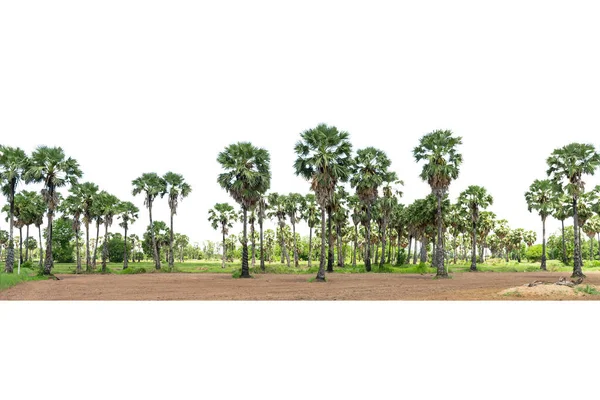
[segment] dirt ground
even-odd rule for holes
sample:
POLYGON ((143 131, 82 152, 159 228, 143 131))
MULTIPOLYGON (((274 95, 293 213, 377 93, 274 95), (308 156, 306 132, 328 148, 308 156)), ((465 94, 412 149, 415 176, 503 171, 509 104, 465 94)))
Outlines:
MULTIPOLYGON (((504 273, 480 272, 476 273, 455 273, 452 279, 436 280, 430 275, 388 274, 328 274, 326 283, 308 282, 312 275, 256 275, 251 279, 233 279, 229 274, 185 274, 93 275, 59 275, 61 280, 33 281, 20 284, 0 293, 0 300, 600 300, 600 296, 588 295, 574 295, 558 291, 548 291, 522 296, 506 295, 501 292, 538 280, 555 282, 562 276, 568 277, 569 273, 504 273)), ((583 284, 600 285, 600 273, 591 271, 583 284)))

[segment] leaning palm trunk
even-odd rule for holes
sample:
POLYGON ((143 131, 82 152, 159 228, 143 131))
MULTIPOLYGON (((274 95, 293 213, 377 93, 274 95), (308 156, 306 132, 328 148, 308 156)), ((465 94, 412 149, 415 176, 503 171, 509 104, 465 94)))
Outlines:
POLYGON ((247 208, 243 206, 243 241, 242 246, 243 244, 242 257, 242 267, 241 278, 250 278, 248 262, 248 257, 247 234, 247 208))
MULTIPOLYGON (((52 241, 53 220, 54 210, 53 208, 49 208, 47 213, 48 223, 47 241, 46 248, 46 255, 44 267, 44 274, 49 275, 53 267, 52 241)), ((50 196, 54 196, 54 191, 52 187, 50 190, 50 196)))
POLYGON ((19 255, 20 265, 24 264, 23 263, 23 251, 22 247, 23 243, 22 237, 23 239, 22 230, 22 226, 19 226, 19 235, 20 233, 19 240, 19 255))
POLYGON ((579 230, 579 225, 577 207, 577 198, 573 196, 574 224, 574 264, 572 277, 585 277, 582 271, 582 264, 580 242, 580 238, 578 234, 579 230))
POLYGON ((472 257, 471 262, 470 271, 477 271, 476 262, 477 264, 477 256, 476 251, 477 247, 476 236, 476 224, 477 223, 473 222, 472 227, 472 257))
POLYGON ((443 240, 443 225, 441 205, 442 194, 438 192, 437 197, 438 202, 437 207, 437 237, 435 255, 434 265, 437 269, 436 277, 448 277, 448 273, 445 267, 444 263, 443 240))
POLYGON ((252 257, 251 266, 254 267, 255 265, 255 253, 256 255, 255 248, 255 235, 254 220, 252 220, 250 227, 251 242, 252 252, 252 257))
POLYGON ((319 270, 316 277, 316 281, 325 281, 325 252, 326 224, 325 207, 321 207, 321 244, 320 261, 319 270))

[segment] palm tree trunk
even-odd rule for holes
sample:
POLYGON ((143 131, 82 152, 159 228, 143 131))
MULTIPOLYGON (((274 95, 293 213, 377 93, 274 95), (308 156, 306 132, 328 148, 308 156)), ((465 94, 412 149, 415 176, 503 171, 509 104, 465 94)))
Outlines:
POLYGON ((365 264, 365 268, 367 272, 371 272, 371 206, 370 203, 367 207, 366 233, 366 247, 365 264))
POLYGON ((408 252, 407 259, 407 264, 410 264, 411 253, 411 249, 412 245, 413 237, 412 235, 409 235, 408 252))
POLYGON ((325 241, 326 235, 326 216, 325 207, 321 207, 321 244, 320 261, 319 270, 315 279, 317 281, 325 282, 325 241))
POLYGON ((170 217, 170 230, 169 251, 169 257, 168 262, 170 270, 172 271, 174 266, 173 243, 174 239, 173 222, 174 214, 173 210, 171 210, 170 217))
POLYGON ((78 274, 82 272, 81 261, 80 251, 79 238, 79 234, 80 230, 78 228, 75 232, 76 238, 76 259, 77 257, 76 264, 76 273, 78 274))
POLYGON ((310 226, 309 229, 309 237, 308 256, 308 265, 309 269, 311 267, 312 249, 312 226, 310 226))
MULTIPOLYGON (((47 242, 46 247, 46 255, 44 269, 44 274, 49 275, 51 272, 53 265, 52 240, 53 221, 54 209, 49 207, 47 214, 48 222, 47 242)), ((50 187, 49 191, 52 198, 54 195, 54 188, 50 187)))
POLYGON ((421 245, 420 258, 420 262, 423 263, 427 262, 427 252, 428 242, 427 237, 424 237, 422 242, 421 245))
POLYGON ((128 261, 127 242, 127 224, 125 224, 124 229, 124 263, 123 270, 127 269, 128 267, 128 261))
POLYGON ((260 239, 260 267, 263 272, 265 271, 265 261, 264 256, 263 237, 263 223, 262 218, 259 222, 260 236, 259 241, 260 239))
POLYGON ((96 267, 97 253, 99 238, 100 224, 100 220, 98 219, 97 218, 96 223, 97 229, 95 241, 92 265, 95 270, 96 267))
POLYGON ((108 233, 108 224, 109 223, 105 222, 105 232, 103 245, 102 256, 102 273, 106 273, 107 271, 107 263, 108 249, 107 245, 108 233))
POLYGON ((455 235, 453 235, 453 249, 454 255, 453 253, 454 259, 454 263, 456 266, 457 262, 457 236, 455 235))
POLYGON ((247 209, 244 205, 243 210, 243 239, 242 246, 243 244, 242 255, 242 269, 241 278, 250 278, 248 262, 248 257, 247 234, 247 209))
POLYGON ((476 257, 477 256, 476 251, 477 247, 476 234, 476 224, 474 221, 472 224, 472 257, 471 262, 470 271, 477 271, 476 262, 477 262, 476 257))
POLYGON ((254 219, 253 219, 250 226, 251 243, 252 251, 252 258, 251 265, 254 269, 256 257, 255 244, 255 230, 254 219))
POLYGON ((86 272, 91 272, 91 258, 89 244, 89 222, 85 222, 86 236, 86 272))
POLYGON ((383 223, 380 231, 381 239, 381 256, 379 265, 380 269, 384 265, 385 261, 386 251, 386 229, 385 223, 383 223))
POLYGON ((152 212, 152 203, 150 202, 146 202, 148 203, 149 215, 150 224, 151 236, 153 248, 154 258, 156 271, 157 270, 161 269, 161 264, 155 235, 153 227, 152 212))
POLYGON ((577 198, 573 196, 574 226, 574 264, 572 278, 581 277, 585 277, 582 271, 581 251, 580 242, 580 238, 578 234, 579 230, 579 225, 577 209, 577 198))
POLYGON ((597 241, 599 245, 598 248, 598 255, 600 259, 600 233, 597 233, 597 241))
POLYGON ((295 221, 293 221, 292 224, 292 229, 294 252, 294 264, 297 269, 298 267, 299 262, 298 259, 298 252, 295 227, 295 221))
POLYGON ((336 226, 337 246, 338 259, 337 266, 340 267, 344 267, 343 262, 344 256, 343 258, 342 241, 342 236, 341 227, 340 223, 337 223, 336 226))
POLYGON ((417 238, 415 237, 414 243, 413 260, 413 265, 416 265, 417 261, 417 238))
POLYGON ((10 204, 9 227, 9 235, 8 248, 6 258, 5 268, 5 272, 9 273, 13 273, 14 263, 14 238, 13 234, 14 224, 14 199, 16 183, 16 180, 13 179, 10 184, 10 196, 9 200, 10 204))
POLYGON ((594 236, 590 237, 590 261, 593 261, 594 257, 593 252, 593 237, 594 236))
POLYGON ((355 226, 355 233, 354 244, 352 262, 352 267, 356 267, 357 248, 358 242, 358 228, 356 224, 355 226))
POLYGON ((223 224, 222 229, 222 236, 223 244, 222 249, 223 247, 222 254, 222 266, 223 270, 225 268, 226 250, 226 242, 225 227, 223 224))
POLYGON ((334 252, 334 246, 332 232, 332 220, 331 216, 332 212, 331 207, 327 207, 327 218, 328 232, 327 230, 328 238, 328 255, 327 268, 327 272, 333 272, 334 252))
POLYGON ((40 269, 43 265, 43 262, 44 254, 42 242, 41 228, 41 224, 40 226, 38 226, 39 237, 40 255, 40 262, 39 260, 40 269))
POLYGON ((448 277, 448 273, 445 268, 444 262, 443 243, 443 223, 441 206, 442 194, 440 193, 436 193, 438 202, 437 207, 437 236, 435 256, 434 265, 437 269, 436 277, 448 277))
POLYGON ((23 242, 22 237, 22 226, 20 226, 19 229, 20 236, 19 239, 19 249, 20 265, 24 264, 23 263, 23 251, 22 246, 23 242))
POLYGON ((29 232, 29 225, 26 225, 26 238, 25 242, 26 246, 25 246, 26 248, 25 261, 29 261, 29 255, 30 255, 28 246, 29 232))
POLYGON ((546 261, 546 241, 545 236, 546 232, 545 223, 545 218, 542 218, 543 227, 542 234, 542 254, 541 265, 540 269, 545 271, 547 270, 546 261))
POLYGON ((562 237, 562 253, 563 251, 562 260, 565 265, 567 263, 566 248, 565 236, 564 225, 564 218, 562 221, 561 219, 562 237))

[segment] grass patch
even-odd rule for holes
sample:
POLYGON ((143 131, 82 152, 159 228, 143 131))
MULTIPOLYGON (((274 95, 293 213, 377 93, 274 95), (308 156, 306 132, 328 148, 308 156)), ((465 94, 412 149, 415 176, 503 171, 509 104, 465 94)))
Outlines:
POLYGON ((16 285, 20 283, 28 281, 43 280, 48 279, 48 276, 38 275, 36 270, 27 268, 21 268, 21 273, 17 274, 16 268, 12 274, 8 273, 0 272, 0 291, 7 289, 16 285))
POLYGON ((503 294, 503 296, 508 297, 522 297, 522 294, 516 291, 511 291, 503 294))
POLYGON ((142 274, 147 272, 145 268, 141 267, 137 268, 132 267, 128 267, 127 269, 122 270, 117 273, 120 274, 142 274))
POLYGON ((586 287, 578 287, 575 289, 579 292, 585 293, 591 295, 600 295, 600 291, 598 291, 595 287, 588 285, 584 286, 586 287))

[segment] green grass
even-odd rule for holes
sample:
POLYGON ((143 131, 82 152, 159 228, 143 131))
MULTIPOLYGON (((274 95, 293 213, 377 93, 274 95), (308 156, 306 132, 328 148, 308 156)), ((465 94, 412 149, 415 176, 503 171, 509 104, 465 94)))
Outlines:
POLYGON ((600 290, 599 292, 596 288, 589 285, 584 286, 586 287, 577 287, 576 289, 578 292, 582 292, 591 295, 600 295, 600 290))
POLYGON ((15 268, 14 272, 11 274, 0 272, 0 291, 7 289, 20 283, 28 281, 40 280, 49 279, 43 276, 39 276, 36 270, 25 268, 21 268, 21 273, 17 275, 17 269, 15 268))

